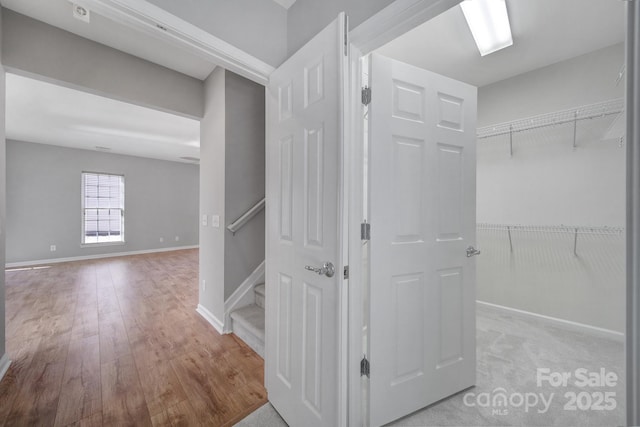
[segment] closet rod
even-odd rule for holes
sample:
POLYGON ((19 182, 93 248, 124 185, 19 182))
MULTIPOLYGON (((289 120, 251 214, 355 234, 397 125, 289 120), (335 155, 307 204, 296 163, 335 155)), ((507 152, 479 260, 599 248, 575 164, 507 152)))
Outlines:
POLYGON ((575 108, 531 117, 500 124, 482 127, 477 129, 477 139, 485 139, 491 137, 503 135, 512 135, 515 133, 570 123, 575 123, 578 121, 588 120, 621 114, 624 110, 624 99, 617 99, 599 103, 575 108))

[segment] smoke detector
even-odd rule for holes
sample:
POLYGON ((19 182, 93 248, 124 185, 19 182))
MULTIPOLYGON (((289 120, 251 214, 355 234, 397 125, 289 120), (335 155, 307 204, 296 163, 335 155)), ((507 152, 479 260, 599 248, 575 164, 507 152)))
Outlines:
POLYGON ((73 13, 73 17, 87 23, 90 23, 90 11, 84 7, 80 5, 73 3, 72 6, 73 13))

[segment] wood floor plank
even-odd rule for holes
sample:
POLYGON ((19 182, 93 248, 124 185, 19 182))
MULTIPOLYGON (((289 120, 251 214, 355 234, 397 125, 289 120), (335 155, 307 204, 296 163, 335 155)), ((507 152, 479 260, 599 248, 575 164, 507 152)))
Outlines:
POLYGON ((139 380, 133 356, 124 356, 101 365, 102 402, 103 408, 103 423, 107 425, 130 426, 151 426, 151 421, 139 380))
POLYGON ((266 393, 258 397, 253 393, 249 396, 243 396, 244 386, 239 393, 237 387, 246 385, 242 380, 240 365, 228 366, 228 360, 223 357, 212 359, 205 357, 201 354, 193 352, 172 360, 173 365, 195 411, 202 417, 204 413, 208 413, 214 425, 222 425, 230 421, 236 414, 242 412, 251 401, 264 401, 266 393))
POLYGON ((118 359, 123 356, 131 355, 131 350, 125 326, 119 312, 110 312, 99 316, 100 357, 102 363, 118 359))
POLYGON ((233 336, 219 334, 194 310, 198 303, 198 250, 189 250, 164 253, 56 264, 41 269, 8 271, 6 275, 6 316, 7 352, 13 361, 0 386, 0 426, 39 425, 66 425, 78 427, 143 425, 166 426, 219 426, 234 424, 267 400, 263 384, 263 360, 233 336))
POLYGON ((165 409, 164 410, 151 417, 151 420, 153 427, 172 427, 168 414, 165 409))
POLYGON ((186 395, 179 380, 172 367, 169 361, 161 361, 151 364, 145 363, 141 360, 136 363, 142 387, 149 411, 152 416, 161 412, 165 409, 178 403, 186 399, 186 395))
POLYGON ((72 340, 70 344, 55 422, 55 426, 65 426, 89 417, 101 411, 102 407, 101 387, 100 364, 99 337, 95 335, 91 337, 72 340))
POLYGON ((180 427, 203 426, 202 422, 196 417, 195 412, 193 408, 189 402, 185 400, 179 403, 168 408, 166 411, 171 424, 174 427, 180 427))
POLYGON ((84 418, 74 423, 68 425, 68 427, 102 427, 103 425, 102 418, 102 414, 103 413, 99 412, 89 417, 84 418))
POLYGON ((41 341, 30 365, 20 383, 14 402, 6 420, 6 425, 53 425, 56 415, 61 384, 66 360, 68 340, 61 339, 59 343, 49 338, 41 341))
POLYGON ((97 303, 84 306, 82 308, 78 307, 74 316, 74 320, 72 326, 72 338, 85 338, 99 335, 99 325, 97 307, 97 303))

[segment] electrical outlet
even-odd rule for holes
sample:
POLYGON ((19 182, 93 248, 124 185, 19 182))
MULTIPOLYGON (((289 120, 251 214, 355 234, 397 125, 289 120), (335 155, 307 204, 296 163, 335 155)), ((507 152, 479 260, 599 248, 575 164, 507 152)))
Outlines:
POLYGON ((164 238, 162 237, 159 238, 160 243, 163 243, 164 242, 164 238))
POLYGON ((50 245, 50 250, 51 252, 55 252, 57 250, 56 245, 50 245))
POLYGON ((180 237, 179 236, 175 236, 175 240, 177 243, 180 239, 180 237))
POLYGON ((206 289, 206 280, 203 279, 202 282, 202 290, 205 291, 206 289))
POLYGON ((202 226, 207 226, 208 224, 208 216, 207 214, 203 214, 202 217, 202 226))

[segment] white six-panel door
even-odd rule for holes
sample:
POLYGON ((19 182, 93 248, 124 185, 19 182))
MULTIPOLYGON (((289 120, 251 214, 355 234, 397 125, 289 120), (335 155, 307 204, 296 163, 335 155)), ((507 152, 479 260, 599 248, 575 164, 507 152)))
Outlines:
POLYGON ((371 79, 372 97, 370 108, 370 221, 371 225, 370 352, 370 421, 373 426, 385 424, 475 384, 475 260, 466 256, 466 247, 475 244, 475 170, 476 88, 412 66, 377 55, 372 55, 371 79))
POLYGON ((266 172, 267 176, 266 311, 266 350, 265 377, 269 400, 291 426, 338 426, 339 314, 339 287, 342 281, 341 242, 342 130, 343 100, 345 17, 342 15, 290 58, 271 75, 267 91, 268 128, 266 172), (307 270, 305 266, 322 267, 325 262, 332 262, 336 269, 333 277, 307 270))

